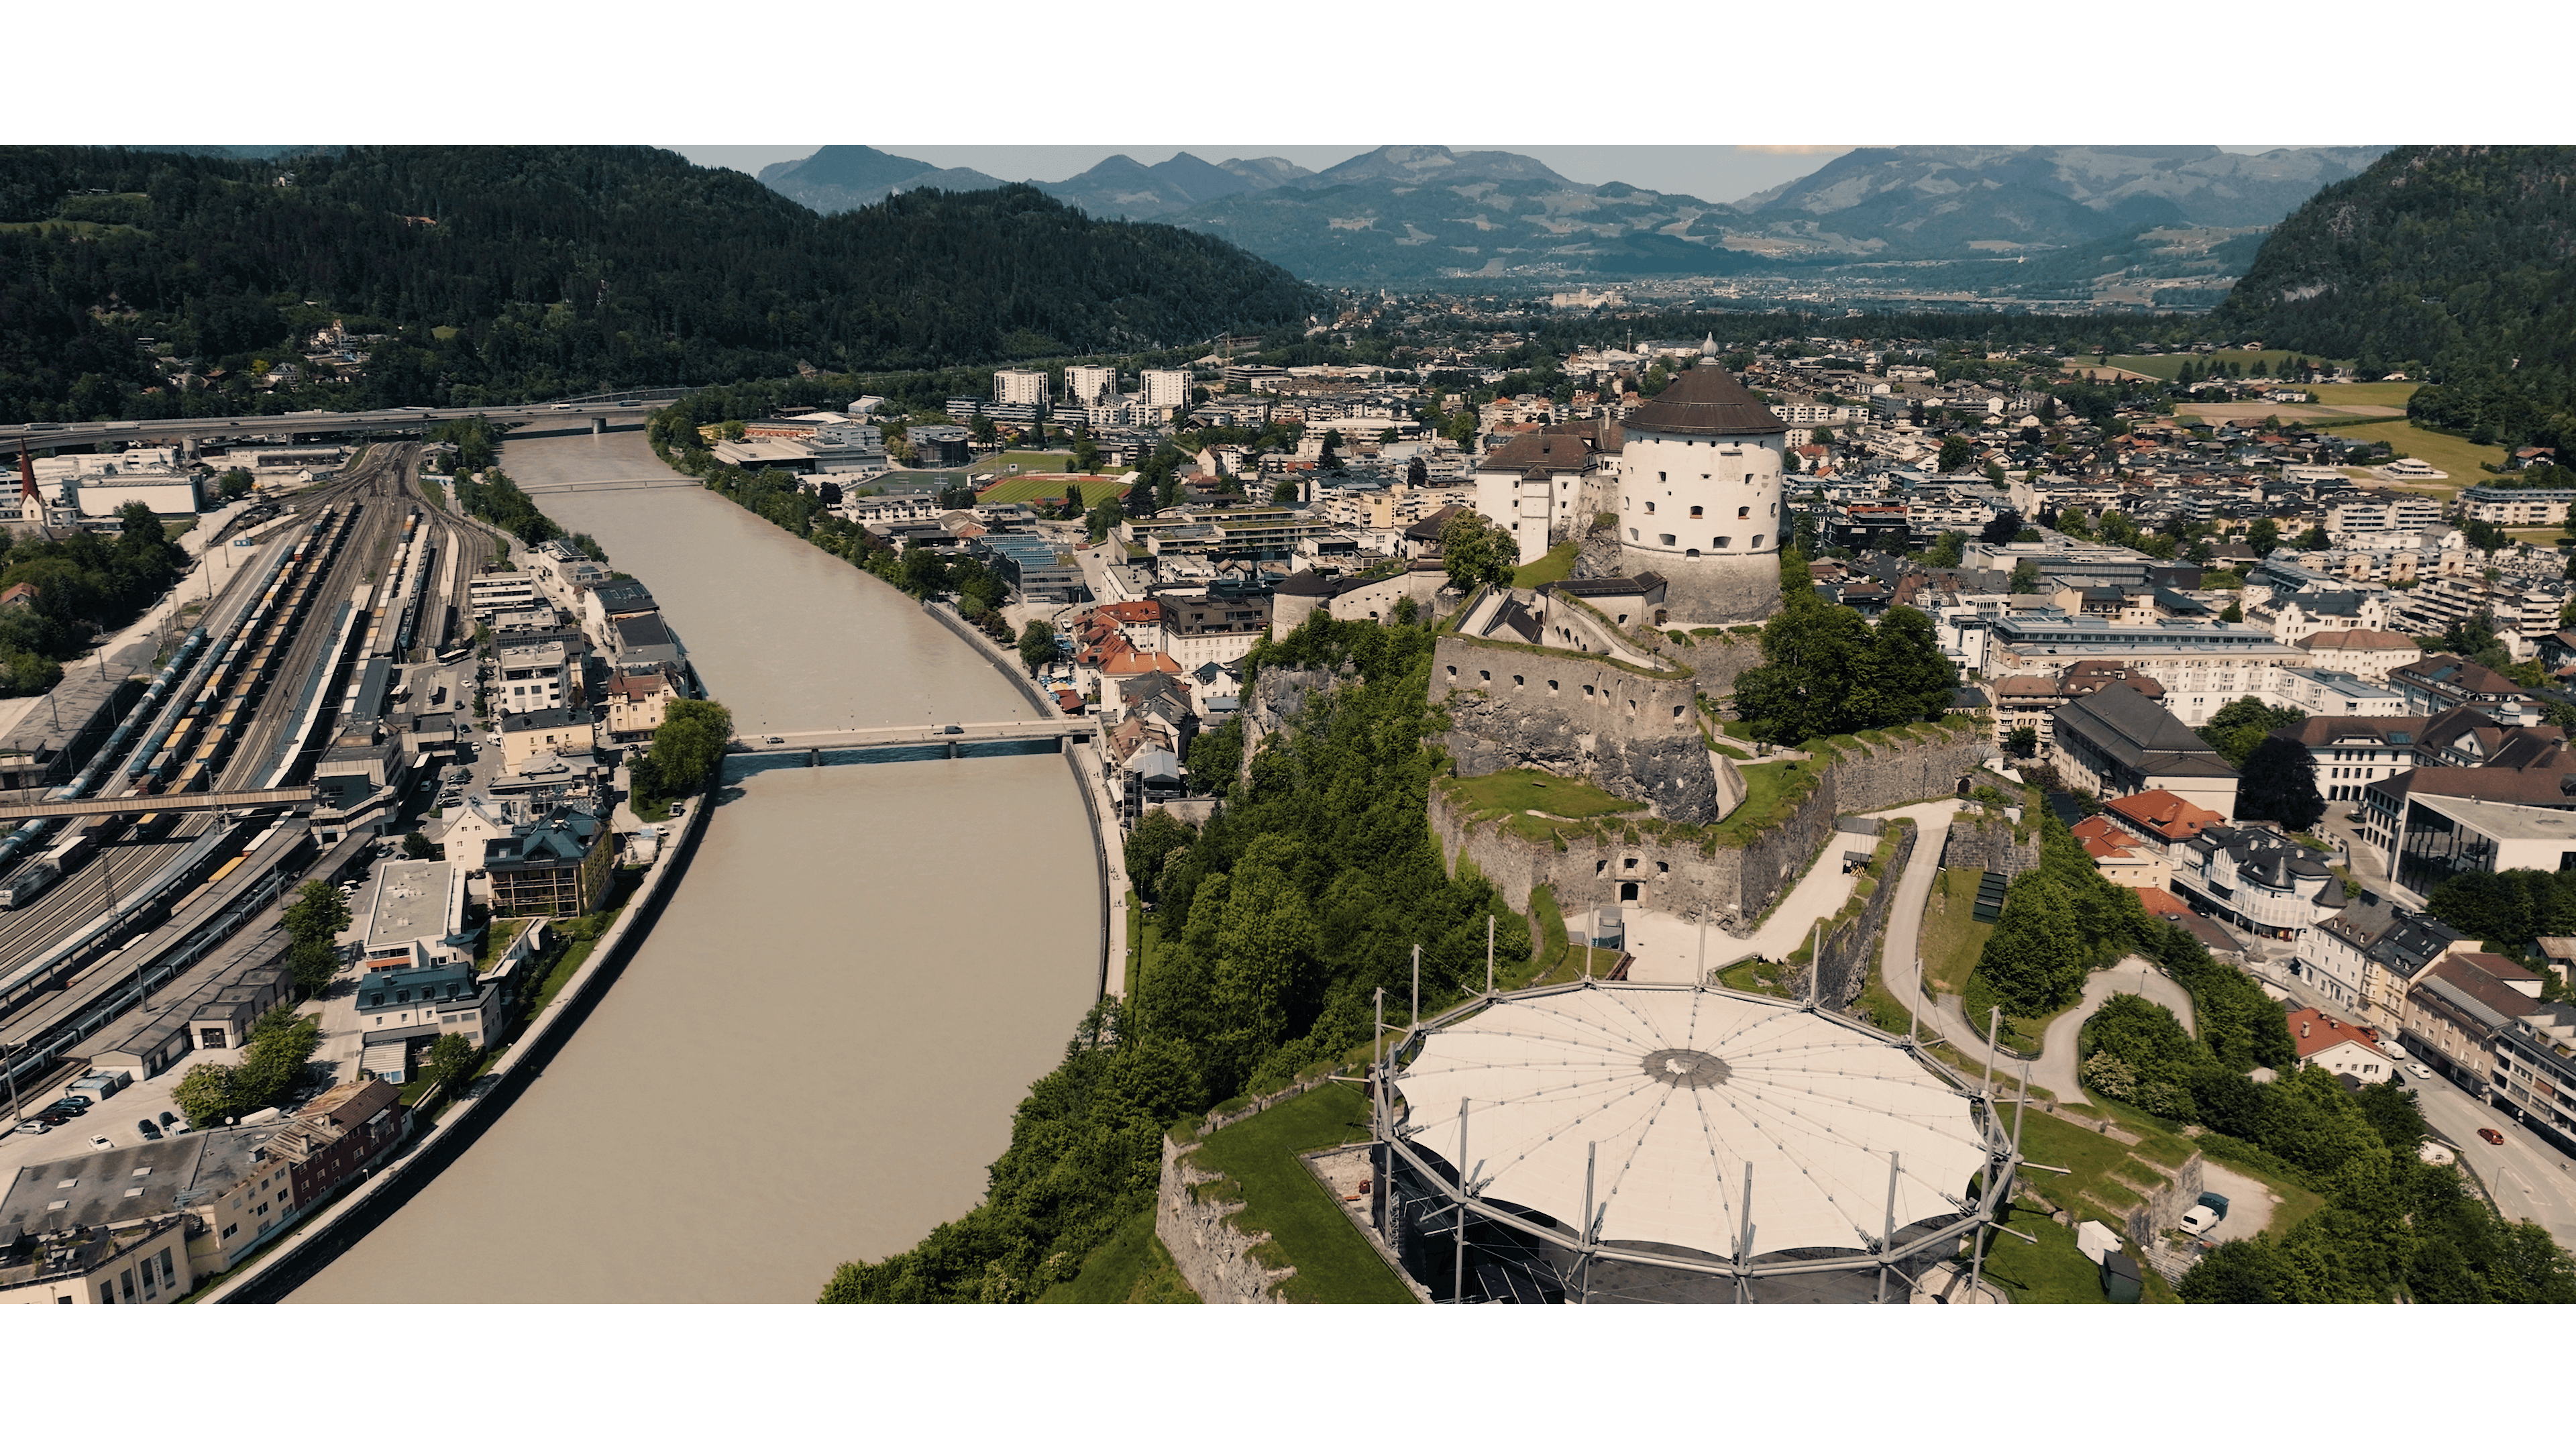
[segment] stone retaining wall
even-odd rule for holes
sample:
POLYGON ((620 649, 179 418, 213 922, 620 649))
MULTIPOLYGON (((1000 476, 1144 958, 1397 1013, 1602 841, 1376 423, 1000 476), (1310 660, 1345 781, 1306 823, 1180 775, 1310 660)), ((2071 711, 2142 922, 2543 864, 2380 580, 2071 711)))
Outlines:
POLYGON ((1915 824, 1910 820, 1897 820, 1898 839, 1878 877, 1873 893, 1859 914, 1824 932, 1820 956, 1807 967, 1791 972, 1783 987, 1792 999, 1805 1000, 1810 975, 1820 975, 1819 1004, 1837 1011, 1847 1007, 1863 992, 1870 971, 1879 958, 1879 944, 1896 892, 1896 887, 1918 842, 1915 824))
POLYGON ((2174 1172, 2173 1180, 2162 1188, 2151 1191, 2139 1190, 2146 1200, 2128 1211, 2121 1226, 2129 1239, 2142 1246, 2161 1237, 2164 1232, 2180 1224, 2181 1215, 2195 1204, 2204 1189, 2203 1154, 2195 1150, 2174 1172))
POLYGON ((2040 862, 2040 837, 2037 827, 2029 828, 2027 841, 2016 841, 2014 823, 2000 816, 1955 818, 1943 843, 1940 863, 1943 868, 1959 868, 1998 872, 2012 878, 2036 868, 2040 862))

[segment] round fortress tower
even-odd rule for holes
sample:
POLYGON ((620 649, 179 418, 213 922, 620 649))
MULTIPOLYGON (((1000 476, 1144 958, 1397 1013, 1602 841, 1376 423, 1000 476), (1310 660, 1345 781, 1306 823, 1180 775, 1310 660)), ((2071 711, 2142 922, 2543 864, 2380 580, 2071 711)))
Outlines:
POLYGON ((1618 477, 1620 533, 1627 573, 1659 572, 1668 582, 1665 610, 1670 622, 1704 624, 1760 621, 1779 609, 1779 552, 1785 527, 1782 470, 1787 428, 1766 406, 1709 357, 1623 421, 1626 439, 1618 477))

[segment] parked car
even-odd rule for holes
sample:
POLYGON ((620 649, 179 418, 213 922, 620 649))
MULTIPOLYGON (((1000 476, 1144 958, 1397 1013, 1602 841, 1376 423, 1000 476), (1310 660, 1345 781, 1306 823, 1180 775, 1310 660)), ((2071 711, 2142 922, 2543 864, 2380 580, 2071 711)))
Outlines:
POLYGON ((943 735, 962 735, 964 731, 961 725, 950 724, 942 727, 940 731, 943 735))
POLYGON ((82 1115, 92 1104, 91 1099, 77 1095, 69 1095, 52 1104, 52 1110, 59 1111, 75 1116, 82 1115))
POLYGON ((2220 1215, 2205 1205, 2197 1203, 2186 1211, 2179 1222, 2183 1230, 2195 1237, 2204 1236, 2219 1223, 2220 1215))
POLYGON ((2418 1061, 2409 1061, 2405 1064, 2407 1070, 2418 1078, 2430 1079, 2434 1074, 2429 1067, 2418 1061))
POLYGON ((2481 1126, 2477 1131, 2477 1135, 2486 1142, 2492 1145, 2502 1145, 2505 1140, 2501 1133, 2494 1129, 2481 1126))
POLYGON ((31 1135, 41 1135, 51 1131, 51 1125, 38 1116, 19 1122, 13 1130, 17 1133, 31 1135))
POLYGON ((166 1110, 158 1114, 157 1122, 164 1128, 173 1131, 185 1131, 183 1121, 172 1112, 166 1110))
POLYGON ((150 1119, 138 1119, 137 1126, 139 1132, 146 1141, 155 1141, 162 1140, 164 1134, 150 1119))
POLYGON ((2223 1195, 2213 1192, 2203 1192, 2197 1199, 2198 1205, 2211 1209, 2219 1220, 2224 1220, 2229 1210, 2229 1199, 2223 1195))
POLYGON ((116 1145, 109 1137, 102 1135, 94 1135, 89 1141, 90 1148, 99 1151, 107 1151, 114 1150, 116 1145))

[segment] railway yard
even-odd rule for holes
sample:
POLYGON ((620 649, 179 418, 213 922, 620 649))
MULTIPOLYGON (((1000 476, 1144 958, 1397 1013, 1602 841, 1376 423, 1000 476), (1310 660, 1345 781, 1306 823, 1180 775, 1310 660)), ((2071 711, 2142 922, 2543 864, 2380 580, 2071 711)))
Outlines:
POLYGON ((134 1008, 275 931, 275 904, 302 879, 361 870, 374 838, 361 832, 327 846, 317 838, 311 805, 240 803, 241 793, 304 785, 337 737, 373 661, 398 666, 454 646, 472 634, 465 583, 498 536, 430 504, 417 488, 418 445, 380 445, 340 477, 288 499, 256 527, 211 539, 198 570, 218 568, 218 551, 230 558, 229 577, 74 777, 45 794, 48 802, 132 801, 132 812, 26 822, 0 841, 0 1074, 18 1111, 35 1111, 50 1085, 132 1024, 134 1008))

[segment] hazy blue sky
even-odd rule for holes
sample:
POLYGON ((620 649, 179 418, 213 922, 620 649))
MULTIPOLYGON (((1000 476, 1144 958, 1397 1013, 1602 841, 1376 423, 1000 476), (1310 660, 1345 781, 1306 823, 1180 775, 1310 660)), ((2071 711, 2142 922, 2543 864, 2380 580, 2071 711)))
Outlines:
MULTIPOLYGON (((1614 181, 1716 201, 1731 201, 1812 172, 1849 147, 1586 145, 1451 145, 1451 150, 1507 150, 1534 157, 1571 180, 1596 185, 1614 181)), ((869 143, 883 150, 939 166, 971 168, 1004 180, 1059 181, 1122 152, 1144 165, 1156 164, 1184 149, 1211 162, 1237 157, 1279 156, 1311 170, 1321 170, 1375 147, 1226 145, 1100 146, 992 145, 921 146, 869 143)), ((669 146, 700 165, 728 167, 754 173, 766 165, 811 154, 816 146, 669 146)))

